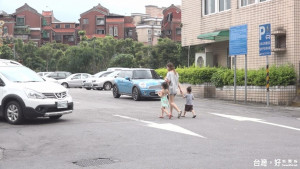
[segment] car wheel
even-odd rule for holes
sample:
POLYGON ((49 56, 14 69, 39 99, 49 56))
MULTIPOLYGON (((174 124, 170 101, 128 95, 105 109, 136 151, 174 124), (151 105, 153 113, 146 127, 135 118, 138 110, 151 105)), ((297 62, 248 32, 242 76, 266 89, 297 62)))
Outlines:
POLYGON ((69 88, 69 87, 67 83, 62 83, 62 86, 66 87, 64 88, 69 88))
POLYGON ((134 87, 132 93, 132 98, 136 101, 142 100, 141 99, 141 98, 139 90, 137 87, 134 87))
POLYGON ((5 108, 5 119, 6 119, 8 123, 13 124, 18 124, 22 123, 24 119, 22 109, 19 103, 15 101, 12 101, 8 103, 5 108))
POLYGON ((106 84, 105 82, 103 86, 104 90, 111 90, 112 86, 113 85, 109 82, 106 82, 106 84))
POLYGON ((56 120, 62 117, 62 115, 57 115, 59 116, 50 116, 49 118, 52 120, 56 120))
POLYGON ((122 95, 119 94, 118 87, 115 85, 114 84, 113 91, 113 96, 114 98, 118 98, 122 95))

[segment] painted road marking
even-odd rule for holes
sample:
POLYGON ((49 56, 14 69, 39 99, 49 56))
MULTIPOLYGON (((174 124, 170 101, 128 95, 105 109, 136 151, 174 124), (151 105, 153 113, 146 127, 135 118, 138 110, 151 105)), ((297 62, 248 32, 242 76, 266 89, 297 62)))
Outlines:
POLYGON ((300 131, 300 129, 298 128, 296 128, 288 126, 278 124, 267 122, 261 119, 253 118, 239 116, 229 115, 214 113, 210 113, 210 114, 223 117, 228 118, 233 120, 242 121, 249 121, 265 124, 279 127, 293 130, 300 131))
POLYGON ((189 135, 202 138, 207 138, 203 136, 202 136, 191 131, 183 128, 179 126, 168 123, 164 124, 160 124, 148 121, 146 121, 130 117, 126 116, 118 115, 114 115, 115 117, 119 117, 125 119, 126 119, 143 123, 144 123, 148 124, 145 126, 149 127, 170 131, 183 134, 189 135))

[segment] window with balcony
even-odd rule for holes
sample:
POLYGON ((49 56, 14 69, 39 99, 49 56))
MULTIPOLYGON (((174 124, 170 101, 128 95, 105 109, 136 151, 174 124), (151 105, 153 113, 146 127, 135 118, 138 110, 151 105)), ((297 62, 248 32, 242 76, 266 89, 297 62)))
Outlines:
POLYGON ((74 40, 74 36, 72 35, 68 37, 68 41, 70 42, 73 42, 74 40))
POLYGON ((152 34, 152 30, 148 30, 148 34, 151 35, 152 34))
POLYGON ((65 28, 70 28, 71 27, 70 24, 65 24, 65 28))
POLYGON ((99 25, 105 25, 105 19, 103 18, 97 18, 96 20, 96 24, 99 25))
POLYGON ((25 18, 23 17, 17 17, 16 20, 16 25, 19 26, 24 26, 25 24, 25 18))
POLYGON ((173 18, 173 14, 171 13, 170 12, 167 16, 167 22, 171 22, 173 18))
POLYGON ((152 38, 150 36, 148 39, 148 42, 152 42, 152 38))
POLYGON ((60 28, 60 24, 56 24, 55 27, 56 28, 60 28))
POLYGON ((97 29, 97 34, 105 34, 105 30, 103 29, 97 29))
POLYGON ((83 19, 83 24, 89 24, 89 20, 86 18, 83 19))

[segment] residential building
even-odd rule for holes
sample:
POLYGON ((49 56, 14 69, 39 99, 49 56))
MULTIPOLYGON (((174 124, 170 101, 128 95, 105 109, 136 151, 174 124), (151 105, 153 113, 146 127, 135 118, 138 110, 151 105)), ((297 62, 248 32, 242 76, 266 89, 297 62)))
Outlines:
POLYGON ((163 10, 162 30, 162 37, 165 38, 167 37, 176 42, 180 42, 181 40, 181 10, 179 7, 172 4, 171 6, 163 10))
POLYGON ((43 17, 42 38, 42 43, 52 42, 54 41, 58 43, 62 43, 72 45, 76 45, 77 43, 77 31, 76 26, 78 25, 74 22, 62 22, 58 20, 54 17, 53 11, 43 11, 42 13, 43 17))
POLYGON ((79 19, 80 23, 80 30, 82 30, 86 31, 86 35, 88 38, 99 37, 104 37, 108 35, 112 36, 117 39, 131 38, 136 39, 135 25, 133 23, 132 25, 133 19, 133 18, 129 16, 126 16, 110 13, 108 9, 104 7, 100 4, 96 5, 98 6, 95 6, 91 9, 85 12, 80 15, 81 18, 79 19))
POLYGON ((16 23, 14 27, 14 37, 25 41, 29 41, 30 40, 38 44, 38 45, 41 44, 41 34, 42 20, 43 16, 34 9, 31 7, 26 3, 24 5, 17 9, 13 15, 17 16, 16 17, 16 23))
MULTIPOLYGON (((259 56, 259 26, 265 24, 271 24, 271 44, 272 52, 269 58, 270 65, 292 64, 299 74, 300 56, 300 50, 299 46, 300 42, 300 0, 223 0, 182 0, 182 46, 195 46, 203 50, 198 50, 194 59, 202 58, 196 61, 204 66, 215 66, 232 67, 233 60, 229 55, 229 28, 233 26, 248 24, 248 52, 247 56, 248 60, 248 69, 258 69, 266 66, 266 57, 259 56)), ((245 67, 245 56, 237 56, 236 66, 241 69, 245 67)))
POLYGON ((147 5, 145 6, 146 10, 146 14, 150 15, 150 17, 155 18, 163 18, 163 9, 164 11, 165 7, 158 8, 160 7, 153 5, 147 5))
POLYGON ((8 14, 4 11, 0 11, 0 22, 3 21, 4 21, 4 24, 2 26, 2 30, 0 30, 1 33, 2 31, 2 34, 0 36, 2 35, 3 36, 13 36, 14 34, 14 28, 15 24, 16 16, 12 14, 8 14))

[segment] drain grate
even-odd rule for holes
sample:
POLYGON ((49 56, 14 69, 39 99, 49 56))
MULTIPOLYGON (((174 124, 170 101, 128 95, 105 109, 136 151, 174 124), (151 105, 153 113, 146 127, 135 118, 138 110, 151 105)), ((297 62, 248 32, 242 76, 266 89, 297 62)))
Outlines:
POLYGON ((90 159, 82 160, 75 162, 73 162, 73 164, 83 167, 96 166, 103 165, 112 164, 116 162, 118 162, 118 160, 114 160, 109 158, 98 158, 96 159, 90 159))

